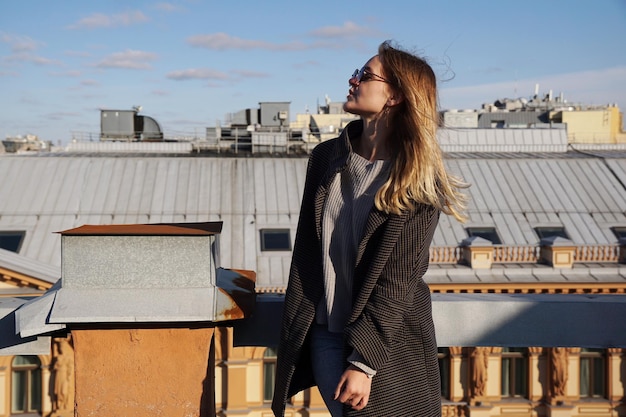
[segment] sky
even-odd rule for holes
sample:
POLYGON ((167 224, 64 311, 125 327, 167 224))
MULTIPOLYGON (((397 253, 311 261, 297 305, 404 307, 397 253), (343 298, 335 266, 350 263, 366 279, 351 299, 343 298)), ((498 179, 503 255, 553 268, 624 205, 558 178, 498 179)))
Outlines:
POLYGON ((290 102, 291 119, 297 113, 314 112, 326 97, 335 102, 345 100, 350 75, 376 53, 379 43, 391 39, 403 48, 426 58, 438 75, 440 109, 474 109, 503 98, 531 98, 538 84, 540 94, 562 94, 569 103, 591 105, 618 104, 623 112, 626 107, 626 0, 533 0, 517 1, 453 0, 271 1, 224 0, 220 1, 182 0, 161 1, 77 0, 0 0, 0 137, 31 134, 55 144, 65 144, 73 138, 97 138, 100 130, 100 109, 128 110, 141 105, 143 114, 157 119, 166 137, 203 136, 206 127, 227 123, 229 114, 259 107, 259 102, 290 102))

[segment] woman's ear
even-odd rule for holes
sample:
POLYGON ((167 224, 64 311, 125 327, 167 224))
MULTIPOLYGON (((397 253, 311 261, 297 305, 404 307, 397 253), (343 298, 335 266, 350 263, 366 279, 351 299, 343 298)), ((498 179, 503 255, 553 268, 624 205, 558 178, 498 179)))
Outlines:
POLYGON ((404 101, 404 97, 402 93, 398 91, 396 91, 389 97, 386 104, 388 107, 392 107, 397 105, 403 102, 404 101))

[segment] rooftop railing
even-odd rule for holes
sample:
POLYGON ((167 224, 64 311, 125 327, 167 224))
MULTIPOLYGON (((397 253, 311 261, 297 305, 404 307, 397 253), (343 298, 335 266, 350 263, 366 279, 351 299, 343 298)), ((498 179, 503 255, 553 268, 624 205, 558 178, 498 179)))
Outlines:
MULTIPOLYGON (((574 249, 574 255, 573 260, 575 263, 604 262, 611 263, 620 261, 620 253, 626 250, 624 245, 616 244, 607 244, 605 245, 572 245, 574 249)), ((499 264, 512 263, 536 263, 541 260, 540 253, 541 246, 537 245, 517 246, 493 245, 493 263, 499 264)), ((463 262, 463 248, 459 246, 450 247, 438 246, 430 247, 430 264, 455 264, 463 262)))

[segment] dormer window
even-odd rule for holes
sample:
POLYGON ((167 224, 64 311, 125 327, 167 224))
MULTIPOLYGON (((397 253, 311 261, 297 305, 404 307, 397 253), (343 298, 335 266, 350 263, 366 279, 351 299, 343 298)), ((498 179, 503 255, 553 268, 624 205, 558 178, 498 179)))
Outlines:
POLYGON ((545 238, 554 237, 559 237, 571 240, 563 227, 536 227, 535 230, 540 240, 545 238))
POLYGON ((616 226, 611 228, 612 231, 617 238, 619 240, 623 238, 626 238, 626 226, 616 226))
POLYGON ((24 239, 25 233, 24 231, 0 231, 0 248, 17 253, 18 254, 24 239))
POLYGON ((468 234, 468 237, 473 237, 475 236, 483 238, 490 241, 495 245, 502 244, 501 240, 495 228, 493 227, 467 227, 466 230, 468 234))
POLYGON ((291 251, 291 246, 290 229, 261 229, 260 232, 261 247, 261 251, 291 251))

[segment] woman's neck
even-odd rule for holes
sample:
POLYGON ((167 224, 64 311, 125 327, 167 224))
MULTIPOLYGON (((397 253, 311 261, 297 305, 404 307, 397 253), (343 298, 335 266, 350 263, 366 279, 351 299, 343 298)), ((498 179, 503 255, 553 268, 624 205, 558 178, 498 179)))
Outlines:
POLYGON ((391 132, 387 117, 379 117, 374 119, 362 118, 363 124, 363 130, 360 137, 353 145, 353 151, 371 162, 378 160, 387 160, 391 158, 389 143, 389 139, 391 132))

